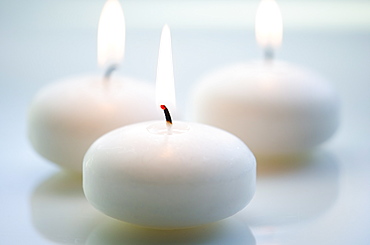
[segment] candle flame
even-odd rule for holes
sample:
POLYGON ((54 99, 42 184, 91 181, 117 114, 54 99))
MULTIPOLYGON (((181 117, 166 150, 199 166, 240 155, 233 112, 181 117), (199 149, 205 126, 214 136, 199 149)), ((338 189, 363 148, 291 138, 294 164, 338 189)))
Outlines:
POLYGON ((125 39, 125 21, 123 11, 121 6, 118 0, 108 0, 105 4, 102 11, 99 22, 98 29, 97 52, 98 64, 102 67, 106 67, 115 66, 119 64, 122 60, 124 55, 125 39))
POLYGON ((175 92, 174 83, 173 64, 172 57, 171 38, 170 29, 167 24, 163 27, 162 31, 159 50, 157 70, 156 83, 156 102, 159 109, 161 105, 165 105, 171 112, 175 109, 175 92))
POLYGON ((282 41, 283 29, 282 18, 280 10, 278 5, 275 0, 262 0, 259 5, 256 15, 255 24, 256 40, 262 47, 267 48, 274 48, 279 47, 282 41))

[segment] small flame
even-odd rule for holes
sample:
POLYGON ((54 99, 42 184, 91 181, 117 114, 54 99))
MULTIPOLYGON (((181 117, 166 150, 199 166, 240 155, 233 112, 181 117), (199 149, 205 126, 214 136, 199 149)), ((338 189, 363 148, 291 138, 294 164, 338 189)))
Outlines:
POLYGON ((124 55, 125 41, 125 21, 123 11, 120 4, 117 0, 108 0, 105 4, 102 11, 99 22, 98 30, 97 53, 98 62, 99 66, 104 67, 108 67, 114 65, 118 65, 122 60, 124 55))
POLYGON ((174 78, 173 69, 172 54, 170 29, 167 24, 163 27, 162 31, 159 50, 157 70, 156 83, 156 101, 158 109, 161 105, 165 105, 171 112, 175 109, 176 104, 175 99, 175 95, 174 78))
POLYGON ((274 48, 279 47, 282 41, 283 29, 282 18, 280 10, 278 5, 275 0, 262 0, 259 5, 256 15, 255 24, 256 40, 262 47, 267 48, 274 48))

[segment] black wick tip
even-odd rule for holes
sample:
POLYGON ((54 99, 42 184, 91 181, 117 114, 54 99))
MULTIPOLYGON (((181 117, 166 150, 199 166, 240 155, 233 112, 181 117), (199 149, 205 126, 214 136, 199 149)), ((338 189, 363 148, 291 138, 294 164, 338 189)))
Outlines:
POLYGON ((161 105, 161 107, 160 105, 161 109, 165 110, 164 111, 166 122, 169 122, 167 123, 172 124, 172 119, 168 109, 165 105, 161 105))

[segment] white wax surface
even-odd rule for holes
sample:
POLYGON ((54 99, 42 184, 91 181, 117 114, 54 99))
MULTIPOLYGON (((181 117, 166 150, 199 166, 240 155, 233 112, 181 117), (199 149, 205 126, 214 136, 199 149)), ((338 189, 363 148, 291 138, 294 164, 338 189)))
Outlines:
POLYGON ((222 69, 210 74, 202 79, 196 88, 193 95, 193 110, 196 121, 216 126, 231 132, 243 140, 256 155, 269 156, 299 154, 310 150, 333 135, 339 123, 339 99, 334 89, 320 76, 303 68, 287 63, 279 61, 261 62, 239 64, 222 69))
POLYGON ((164 121, 152 121, 126 126, 108 133, 97 140, 90 148, 84 158, 83 173, 83 186, 86 197, 91 204, 104 213, 112 217, 131 223, 143 226, 165 229, 169 229, 189 227, 210 223, 231 216, 245 207, 251 199, 255 192, 256 163, 253 155, 245 144, 236 137, 227 132, 207 125, 192 123, 174 122, 172 135, 168 135, 166 126, 164 121))
POLYGON ((102 77, 98 76, 86 75, 62 80, 51 84, 43 88, 35 97, 30 106, 28 120, 28 133, 30 141, 37 152, 50 161, 72 170, 81 172, 83 157, 90 145, 99 137, 105 133, 122 126, 138 122, 163 118, 155 107, 155 96, 154 87, 146 83, 123 77, 112 76, 108 81, 104 81, 102 77))

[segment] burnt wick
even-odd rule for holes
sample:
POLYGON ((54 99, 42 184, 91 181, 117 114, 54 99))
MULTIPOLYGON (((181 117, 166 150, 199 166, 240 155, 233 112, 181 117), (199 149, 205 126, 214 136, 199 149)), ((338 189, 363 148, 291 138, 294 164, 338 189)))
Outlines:
POLYGON ((164 111, 166 122, 167 127, 169 136, 171 133, 172 135, 172 119, 168 109, 165 105, 160 105, 161 109, 165 110, 164 111))
POLYGON ((161 107, 160 105, 161 109, 165 110, 164 111, 166 122, 172 125, 172 119, 168 109, 165 105, 161 105, 161 107))

